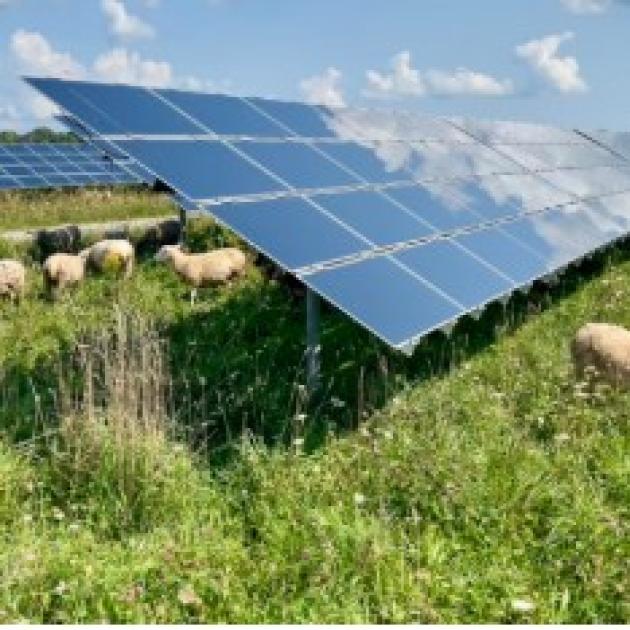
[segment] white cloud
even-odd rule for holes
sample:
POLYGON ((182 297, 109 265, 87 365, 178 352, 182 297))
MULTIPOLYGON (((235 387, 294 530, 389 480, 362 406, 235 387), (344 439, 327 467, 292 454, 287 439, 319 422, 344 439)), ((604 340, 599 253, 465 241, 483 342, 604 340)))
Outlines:
POLYGON ((136 16, 129 14, 122 0, 101 0, 101 7, 110 22, 110 29, 117 37, 128 39, 153 37, 155 33, 153 28, 136 16))
POLYGON ((31 113, 38 121, 46 121, 61 113, 61 112, 55 103, 42 95, 38 94, 30 99, 29 106, 31 113))
POLYGON ((342 74, 336 67, 329 67, 320 75, 316 75, 302 80, 299 85, 300 89, 304 96, 306 101, 312 104, 323 105, 335 109, 343 108, 346 106, 343 94, 339 84, 342 78, 342 74))
POLYGON ((21 113, 14 103, 4 98, 0 98, 0 129, 5 129, 18 130, 21 126, 21 113))
POLYGON ((447 96, 469 95, 490 96, 505 96, 514 93, 514 87, 511 79, 500 80, 488 75, 463 68, 459 68, 453 74, 437 70, 429 70, 426 74, 426 81, 432 93, 447 96))
POLYGON ((610 7, 610 0, 560 0, 566 9, 573 13, 580 14, 595 14, 604 12, 610 7))
POLYGON ((471 70, 463 67, 451 72, 435 69, 429 69, 425 73, 413 67, 410 51, 402 51, 393 57, 391 61, 392 72, 385 74, 370 69, 366 74, 368 86, 364 92, 366 96, 377 98, 386 98, 394 96, 408 96, 421 97, 430 95, 443 96, 460 96, 465 95, 488 96, 506 96, 514 92, 514 86, 510 79, 500 80, 489 75, 471 70))
POLYGON ((170 85, 173 80, 173 74, 171 66, 167 61, 143 60, 138 53, 129 51, 124 48, 115 48, 99 56, 94 63, 94 72, 99 78, 111 82, 118 82, 157 87, 164 87, 170 85))
POLYGON ((392 70, 391 74, 382 74, 373 70, 369 70, 366 74, 368 82, 368 87, 365 93, 372 96, 402 95, 413 96, 424 96, 427 92, 427 87, 423 79, 418 70, 414 69, 411 64, 411 55, 409 51, 402 51, 393 57, 391 62, 392 70))
POLYGON ((564 42, 574 39, 574 34, 570 32, 556 34, 537 40, 533 40, 516 47, 516 55, 524 60, 541 76, 556 89, 565 93, 586 91, 588 87, 585 81, 580 74, 579 64, 576 58, 572 56, 560 57, 558 53, 560 47, 564 42))
POLYGON ((43 75, 71 79, 83 78, 85 74, 85 68, 68 53, 56 51, 40 32, 27 31, 20 29, 11 35, 10 50, 26 70, 43 75))

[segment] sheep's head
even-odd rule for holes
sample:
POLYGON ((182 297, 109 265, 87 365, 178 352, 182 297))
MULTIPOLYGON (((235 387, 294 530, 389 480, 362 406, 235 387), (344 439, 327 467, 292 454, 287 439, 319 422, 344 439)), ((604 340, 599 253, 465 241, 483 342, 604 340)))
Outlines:
POLYGON ((167 262, 172 260, 173 256, 182 251, 180 245, 165 245, 160 248, 154 259, 159 262, 167 262))

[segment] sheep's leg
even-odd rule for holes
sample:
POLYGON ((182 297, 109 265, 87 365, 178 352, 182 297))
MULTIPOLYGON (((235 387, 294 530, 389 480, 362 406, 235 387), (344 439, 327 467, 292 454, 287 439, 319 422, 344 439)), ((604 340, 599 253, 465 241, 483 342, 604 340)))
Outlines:
POLYGON ((125 273, 124 277, 127 279, 131 278, 131 277, 133 273, 134 263, 133 258, 131 258, 127 260, 125 268, 125 273))
POLYGON ((195 305, 197 294, 197 288, 195 287, 196 288, 192 288, 190 293, 191 307, 195 305))

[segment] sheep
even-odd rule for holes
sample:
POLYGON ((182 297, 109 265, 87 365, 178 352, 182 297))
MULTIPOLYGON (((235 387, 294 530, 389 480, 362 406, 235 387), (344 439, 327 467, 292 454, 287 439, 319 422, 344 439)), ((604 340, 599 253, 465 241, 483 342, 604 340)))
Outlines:
POLYGON ((602 323, 588 323, 578 331, 571 345, 571 352, 577 378, 583 380, 591 371, 591 376, 597 376, 615 386, 630 386, 630 331, 620 326, 602 323))
POLYGON ((69 287, 77 286, 84 280, 87 260, 85 256, 58 253, 48 257, 43 264, 43 274, 45 291, 50 298, 54 298, 59 292, 69 287))
POLYGON ((88 267, 96 271, 101 272, 108 269, 120 267, 124 269, 124 275, 127 279, 132 276, 134 263, 134 251, 133 246, 128 240, 122 239, 106 239, 98 242, 88 248, 81 251, 79 255, 86 260, 88 267))
POLYGON ((12 301, 20 301, 24 294, 26 283, 26 270, 24 266, 20 261, 9 259, 0 260, 0 297, 7 297, 12 301))
POLYGON ((65 253, 76 252, 78 249, 81 235, 78 226, 74 225, 69 225, 61 228, 45 230, 40 230, 37 234, 35 239, 39 252, 39 262, 43 261, 51 255, 57 253, 65 253))
POLYGON ((164 245, 158 252, 155 259, 160 262, 168 262, 180 278, 191 286, 191 305, 194 305, 198 288, 214 284, 226 283, 235 277, 242 274, 245 268, 247 260, 245 254, 236 248, 226 248, 198 254, 185 254, 179 245, 164 245))

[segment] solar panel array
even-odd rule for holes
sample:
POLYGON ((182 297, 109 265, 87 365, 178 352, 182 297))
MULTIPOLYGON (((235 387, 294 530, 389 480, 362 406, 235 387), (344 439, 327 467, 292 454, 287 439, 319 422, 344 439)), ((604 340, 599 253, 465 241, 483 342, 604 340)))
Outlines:
POLYGON ((621 155, 573 131, 531 125, 440 119, 400 112, 351 109, 335 111, 298 103, 48 79, 29 79, 30 83, 60 106, 106 146, 125 153, 174 189, 189 204, 208 209, 215 217, 393 347, 409 352, 424 335, 554 271, 627 233, 630 228, 630 162, 621 155))
POLYGON ((0 144, 0 189, 32 189, 54 187, 71 187, 76 186, 126 184, 140 183, 145 180, 123 160, 114 160, 90 144, 50 143, 0 144))

